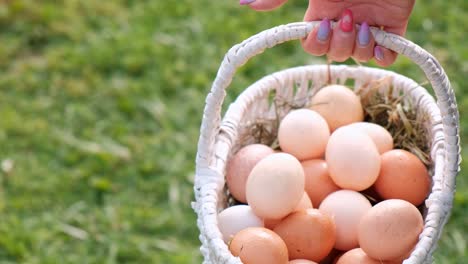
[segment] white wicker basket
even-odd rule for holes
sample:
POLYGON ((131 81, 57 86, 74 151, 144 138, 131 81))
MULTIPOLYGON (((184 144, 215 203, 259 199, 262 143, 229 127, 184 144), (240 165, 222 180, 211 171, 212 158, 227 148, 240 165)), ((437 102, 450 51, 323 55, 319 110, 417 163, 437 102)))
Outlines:
MULTIPOLYGON (((197 224, 200 230, 201 250, 205 263, 243 263, 238 259, 230 254, 217 225, 217 213, 227 205, 225 186, 225 166, 229 156, 239 148, 239 138, 250 138, 245 125, 260 119, 274 120, 275 114, 285 115, 291 107, 274 108, 271 104, 270 91, 276 90, 276 98, 286 99, 291 103, 305 104, 319 87, 324 86, 328 80, 328 69, 326 65, 298 67, 281 71, 265 77, 255 83, 245 90, 229 108, 222 122, 221 117, 222 104, 225 97, 225 90, 229 85, 237 69, 257 54, 280 43, 305 37, 319 22, 300 22, 276 27, 257 34, 230 49, 224 58, 210 92, 207 97, 201 128, 196 161, 195 194, 196 200, 192 205, 198 216, 197 224)), ((431 192, 426 201, 424 210, 425 224, 424 229, 412 254, 404 263, 432 263, 432 255, 451 210, 455 188, 455 179, 459 170, 460 158, 459 129, 459 116, 455 97, 446 74, 435 58, 420 47, 401 37, 372 28, 376 43, 408 57, 424 71, 434 90, 437 98, 437 104, 428 92, 411 79, 390 71, 365 67, 331 66, 332 83, 343 83, 350 78, 355 81, 355 88, 370 80, 391 76, 394 89, 405 93, 405 97, 419 113, 426 115, 427 141, 431 150, 430 155, 432 162, 431 174, 433 184, 431 192)), ((384 85, 380 89, 387 89, 384 85)))

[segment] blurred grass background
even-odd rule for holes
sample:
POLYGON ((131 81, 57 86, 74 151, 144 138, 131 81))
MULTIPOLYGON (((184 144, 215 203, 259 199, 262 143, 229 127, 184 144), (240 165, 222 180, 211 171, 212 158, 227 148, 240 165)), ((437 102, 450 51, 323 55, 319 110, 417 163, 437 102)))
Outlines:
MULTIPOLYGON (((239 7, 237 1, 199 1, 121 0, 104 1, 84 0, 0 0, 0 161, 2 165, 0 191, 0 263, 201 263, 196 218, 190 207, 196 146, 204 99, 224 54, 232 45, 262 30, 281 24, 301 20, 308 1, 291 0, 284 8, 270 13, 258 13, 239 7)), ((418 1, 406 36, 433 53, 445 68, 456 91, 462 119, 462 139, 468 139, 468 89, 464 79, 468 74, 468 50, 465 35, 468 30, 468 0, 418 1)), ((437 263, 468 263, 467 239, 468 235, 468 173, 462 170, 459 176, 454 208, 435 257, 437 263)), ((306 56, 295 41, 271 50, 249 62, 237 75, 228 94, 229 102, 248 84, 269 73, 292 66, 324 62, 322 58, 306 56)), ((425 81, 422 73, 406 59, 401 58, 390 68, 421 82, 425 81)), ((463 148, 464 168, 468 159, 468 151, 463 148)))

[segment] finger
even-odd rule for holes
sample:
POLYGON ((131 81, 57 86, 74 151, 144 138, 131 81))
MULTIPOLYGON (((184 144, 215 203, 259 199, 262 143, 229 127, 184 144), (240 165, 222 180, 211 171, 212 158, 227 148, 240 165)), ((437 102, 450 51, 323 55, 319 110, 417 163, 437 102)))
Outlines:
POLYGON ((353 56, 356 60, 362 62, 366 62, 373 58, 374 52, 374 48, 375 42, 373 37, 370 31, 369 25, 365 22, 363 22, 360 27, 357 34, 355 47, 354 49, 353 56))
MULTIPOLYGON (((398 55, 396 52, 392 51, 380 46, 381 51, 376 51, 384 57, 380 60, 376 58, 375 59, 376 63, 381 66, 385 67, 389 66, 394 63, 398 55)), ((405 36, 406 31, 407 27, 407 23, 402 27, 385 27, 381 29, 385 31, 385 32, 390 33, 397 34, 395 35, 405 36)), ((374 58, 376 53, 374 48, 374 58)))
POLYGON ((277 8, 281 6, 288 1, 286 0, 241 0, 239 1, 240 5, 248 5, 253 9, 257 11, 269 11, 277 8))
POLYGON ((328 54, 330 59, 334 61, 340 62, 344 61, 350 57, 353 53, 356 35, 355 27, 351 10, 347 9, 343 12, 342 17, 339 22, 337 26, 333 29, 329 52, 328 54))
POLYGON ((331 28, 331 24, 329 19, 323 19, 318 27, 315 28, 306 38, 301 40, 302 45, 304 50, 312 55, 321 56, 327 53, 329 49, 329 46, 332 32, 331 28))
POLYGON ((395 59, 396 61, 397 54, 394 52, 381 46, 375 46, 374 51, 374 57, 376 62, 379 66, 386 67, 394 63, 395 59))

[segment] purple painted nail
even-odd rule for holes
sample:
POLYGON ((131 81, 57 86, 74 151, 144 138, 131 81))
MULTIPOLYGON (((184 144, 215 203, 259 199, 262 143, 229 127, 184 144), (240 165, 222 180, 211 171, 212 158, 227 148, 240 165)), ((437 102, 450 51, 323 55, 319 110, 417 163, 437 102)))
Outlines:
POLYGON ((252 3, 256 1, 257 0, 240 0, 239 3, 241 5, 247 5, 252 3))
POLYGON ((328 39, 331 28, 330 20, 326 18, 322 20, 319 26, 319 28, 317 32, 317 39, 321 41, 325 41, 328 39))
POLYGON ((369 25, 365 22, 363 22, 360 27, 358 34, 358 41, 360 46, 364 46, 363 47, 368 45, 370 41, 370 32, 369 25))
POLYGON ((382 47, 379 46, 375 46, 374 51, 374 56, 377 60, 382 61, 384 59, 384 55, 382 47))

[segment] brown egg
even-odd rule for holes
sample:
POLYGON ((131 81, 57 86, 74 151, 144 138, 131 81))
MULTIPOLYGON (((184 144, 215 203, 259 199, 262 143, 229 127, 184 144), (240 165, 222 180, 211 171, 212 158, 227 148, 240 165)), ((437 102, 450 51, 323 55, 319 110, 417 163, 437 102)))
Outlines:
POLYGON ((301 164, 296 158, 289 154, 285 153, 274 153, 261 160, 253 169, 247 180, 246 189, 246 193, 247 201, 256 215, 263 219, 279 219, 284 217, 293 211, 303 196, 304 192, 304 173, 301 164))
POLYGON ((387 152, 381 155, 381 168, 380 173, 374 186, 378 194, 385 199, 403 199, 417 206, 423 203, 423 202, 430 192, 430 177, 426 167, 417 156, 405 150, 396 149, 387 152))
POLYGON ((372 207, 370 202, 363 195, 358 192, 349 190, 340 190, 331 194, 324 199, 319 208, 322 213, 329 215, 334 219, 336 230, 336 237, 335 248, 341 250, 349 250, 358 247, 358 229, 359 223, 362 218, 372 207))
MULTIPOLYGON (((307 194, 304 191, 304 194, 296 207, 293 212, 294 212, 311 208, 313 208, 313 206, 307 194)), ((264 226, 269 229, 273 230, 276 225, 280 223, 284 218, 280 218, 282 219, 265 219, 264 222, 265 223, 264 226)))
POLYGON ((316 262, 308 260, 302 259, 295 259, 297 260, 293 260, 289 261, 289 264, 317 264, 316 262))
POLYGON ((308 209, 293 213, 287 217, 273 229, 285 242, 288 248, 289 256, 290 259, 306 259, 318 262, 325 258, 330 253, 334 246, 336 233, 334 223, 331 217, 322 213, 316 209, 308 209))
POLYGON ((242 148, 228 161, 226 169, 226 183, 228 187, 229 191, 233 197, 242 203, 247 203, 245 191, 247 179, 251 171, 256 164, 262 159, 270 154, 274 153, 273 149, 265 145, 259 144, 252 144, 246 146, 242 148))
POLYGON ((417 208, 412 204, 406 201, 397 199, 391 199, 380 202, 369 210, 361 219, 358 229, 358 238, 360 246, 368 256, 374 259, 381 260, 393 260, 398 258, 404 254, 410 251, 417 241, 419 236, 423 229, 423 219, 417 208))
POLYGON ((333 131, 339 127, 364 120, 364 112, 361 104, 360 97, 355 94, 352 90, 342 85, 331 85, 321 89, 311 100, 311 109, 317 112, 325 118, 331 131, 333 131))
POLYGON ((299 109, 289 112, 281 121, 278 130, 278 140, 282 151, 289 153, 296 157, 297 159, 302 160, 322 157, 324 153, 330 133, 326 120, 316 112, 308 109, 299 109))
POLYGON ((327 164, 325 160, 318 159, 314 159, 301 162, 305 175, 305 189, 310 199, 315 207, 319 206, 323 199, 331 193, 336 191, 340 189, 333 181, 330 176, 328 170, 327 164))
POLYGON ((416 245, 416 242, 415 244, 411 249, 411 250, 399 257, 391 261, 386 262, 386 264, 402 264, 404 260, 408 259, 411 255, 412 251, 413 252, 416 245))
POLYGON ((337 260, 336 264, 396 264, 396 262, 392 261, 381 261, 370 258, 361 248, 356 248, 349 251, 348 251, 344 254, 337 260))
POLYGON ((267 228, 271 230, 275 230, 273 229, 284 219, 282 218, 280 219, 264 219, 264 224, 265 228, 267 228))
POLYGON ((380 168, 380 155, 375 144, 367 134, 354 127, 346 126, 338 129, 332 133, 326 148, 326 160, 329 170, 330 176, 336 185, 344 189, 348 189, 356 191, 361 191, 366 189, 372 185, 376 180, 379 174, 380 168))
POLYGON ((244 264, 257 264, 261 263, 282 264, 288 264, 288 253, 287 248, 283 240, 274 232, 265 228, 257 227, 250 227, 238 232, 233 238, 229 246, 230 251, 234 256, 239 257, 244 264))

